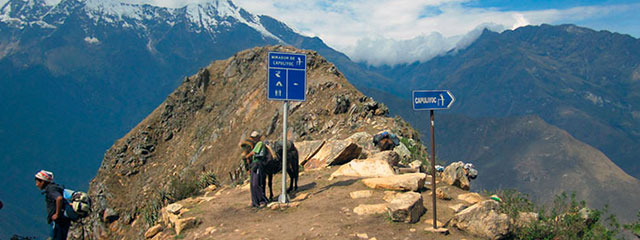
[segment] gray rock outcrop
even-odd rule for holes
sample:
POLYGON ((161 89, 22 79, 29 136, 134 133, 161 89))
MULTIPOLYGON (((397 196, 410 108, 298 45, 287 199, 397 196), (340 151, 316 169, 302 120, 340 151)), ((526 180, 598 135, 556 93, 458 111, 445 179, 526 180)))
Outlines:
POLYGON ((510 228, 508 215, 499 213, 499 202, 492 200, 485 200, 474 205, 454 215, 449 224, 461 230, 475 235, 485 237, 489 239, 504 239, 509 233, 510 228))
POLYGON ((423 204, 423 199, 421 194, 414 192, 407 192, 398 195, 387 205, 387 209, 390 216, 393 221, 399 222, 414 223, 418 222, 420 218, 426 211, 426 210, 423 204))

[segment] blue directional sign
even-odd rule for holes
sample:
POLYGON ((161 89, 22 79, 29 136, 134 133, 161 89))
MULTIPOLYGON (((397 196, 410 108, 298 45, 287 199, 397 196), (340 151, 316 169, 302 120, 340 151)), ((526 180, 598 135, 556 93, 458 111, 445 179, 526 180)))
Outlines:
POLYGON ((447 90, 414 90, 412 96, 413 94, 413 110, 431 110, 448 109, 452 104, 455 100, 454 96, 447 90))
POLYGON ((282 100, 305 101, 306 97, 306 55, 301 54, 274 52, 269 52, 268 57, 268 82, 267 84, 268 100, 282 100))

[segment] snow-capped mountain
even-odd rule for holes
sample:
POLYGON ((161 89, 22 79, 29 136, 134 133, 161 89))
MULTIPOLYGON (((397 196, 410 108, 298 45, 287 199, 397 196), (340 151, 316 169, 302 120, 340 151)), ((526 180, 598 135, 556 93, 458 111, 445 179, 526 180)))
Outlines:
MULTIPOLYGON (((55 29, 64 24, 73 14, 81 14, 88 20, 87 24, 102 26, 129 28, 141 30, 151 29, 164 25, 171 27, 181 23, 185 24, 189 30, 197 33, 204 32, 209 33, 213 37, 218 33, 237 24, 243 24, 251 28, 269 38, 280 40, 261 24, 259 16, 250 13, 238 7, 228 0, 214 0, 201 4, 190 4, 180 8, 165 8, 156 6, 125 3, 114 0, 68 0, 56 1, 34 0, 13 0, 4 3, 0 10, 0 21, 14 28, 23 29, 28 26, 55 29)), ((91 33, 90 29, 86 27, 87 34, 91 33)))
POLYGON ((327 47, 321 40, 300 35, 284 24, 270 17, 254 15, 225 0, 212 0, 206 3, 189 5, 179 8, 171 8, 123 3, 113 0, 0 0, 0 103, 0 146, 0 164, 7 166, 0 174, 0 185, 7 187, 0 190, 0 198, 5 204, 0 214, 1 219, 16 219, 16 221, 0 221, 0 239, 7 239, 13 234, 26 235, 45 234, 46 224, 42 215, 44 211, 41 197, 25 177, 40 169, 47 169, 56 173, 57 181, 73 188, 86 190, 90 179, 94 177, 104 152, 111 144, 144 118, 178 86, 182 77, 194 74, 198 69, 217 59, 224 59, 242 50, 258 46, 282 44, 319 51, 334 62, 350 62, 346 56, 327 47), (34 189, 29 196, 9 194, 34 189))

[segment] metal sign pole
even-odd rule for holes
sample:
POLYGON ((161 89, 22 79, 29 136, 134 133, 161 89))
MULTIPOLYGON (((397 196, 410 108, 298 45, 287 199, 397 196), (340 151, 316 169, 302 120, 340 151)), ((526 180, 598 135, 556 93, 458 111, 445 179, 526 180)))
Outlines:
POLYGON ((283 104, 283 130, 282 139, 283 137, 282 144, 283 147, 282 152, 282 192, 279 198, 279 202, 282 203, 288 203, 289 199, 286 190, 286 177, 287 155, 287 130, 288 108, 288 102, 286 99, 283 104))
POLYGON ((436 197, 436 179, 435 158, 435 143, 434 122, 434 110, 430 110, 431 133, 432 153, 431 165, 432 181, 432 191, 433 213, 433 229, 437 229, 437 218, 436 197))

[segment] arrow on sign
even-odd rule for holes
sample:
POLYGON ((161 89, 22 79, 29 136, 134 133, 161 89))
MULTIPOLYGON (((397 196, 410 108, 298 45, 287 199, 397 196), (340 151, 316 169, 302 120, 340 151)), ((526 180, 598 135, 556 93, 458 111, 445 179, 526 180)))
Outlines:
POLYGON ((276 86, 282 87, 284 85, 280 82, 282 81, 277 81, 276 86))
POLYGON ((455 100, 454 96, 447 90, 414 90, 413 93, 413 102, 414 110, 429 110, 448 109, 452 104, 455 100))

